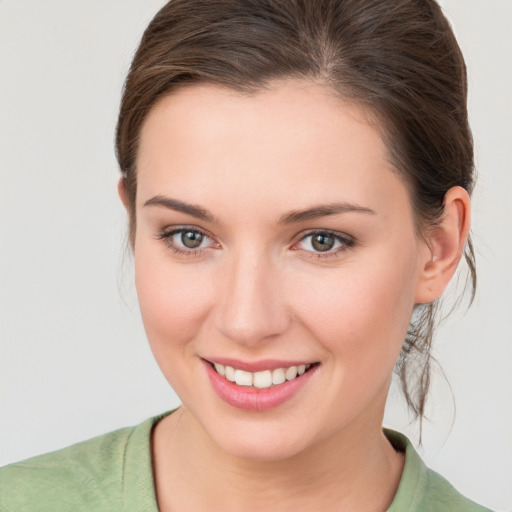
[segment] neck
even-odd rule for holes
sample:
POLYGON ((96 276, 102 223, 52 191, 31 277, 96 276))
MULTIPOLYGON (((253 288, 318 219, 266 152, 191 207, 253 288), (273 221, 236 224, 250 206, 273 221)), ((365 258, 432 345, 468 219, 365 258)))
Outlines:
POLYGON ((267 507, 272 510, 386 510, 390 504, 398 486, 403 466, 403 456, 395 452, 383 434, 381 426, 382 417, 370 422, 365 418, 330 437, 285 460, 244 460, 223 451, 208 435, 187 408, 181 408, 157 424, 153 435, 154 469, 158 503, 161 511, 172 510, 210 510, 214 502, 219 509, 231 510, 238 509, 246 511, 261 510, 267 507))

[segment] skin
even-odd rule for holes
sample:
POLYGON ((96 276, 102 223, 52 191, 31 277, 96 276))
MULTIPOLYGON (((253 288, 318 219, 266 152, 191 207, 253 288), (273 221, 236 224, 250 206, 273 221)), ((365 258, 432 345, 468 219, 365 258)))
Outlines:
MULTIPOLYGON (((403 467, 403 455, 395 452, 382 433, 382 419, 390 379, 415 305, 439 298, 456 268, 469 230, 469 197, 459 186, 446 193, 444 220, 424 236, 417 236, 408 189, 389 163, 387 152, 377 130, 357 106, 343 102, 324 86, 309 82, 290 81, 277 83, 255 95, 245 96, 209 84, 187 87, 162 99, 149 114, 142 129, 137 164, 138 181, 134 251, 137 288, 144 325, 155 358, 184 405, 177 412, 158 423, 153 434, 153 455, 157 498, 161 510, 283 510, 386 510, 394 497, 403 467), (251 362, 267 359, 312 361, 320 364, 305 386, 286 403, 265 412, 240 410, 220 400, 208 380, 202 358, 212 361, 223 356, 251 362), (183 226, 206 233, 199 251, 173 252, 172 247, 181 243, 180 234, 161 240, 161 235, 183 226), (313 230, 334 232, 354 243, 339 243, 328 253, 315 251, 307 235, 313 230), (363 208, 308 218, 282 220, 292 212, 341 203, 363 208), (155 197, 171 198, 209 211, 212 217, 203 219, 161 204, 147 204, 155 197)), ((127 196, 122 179, 118 190, 126 207, 127 196)))

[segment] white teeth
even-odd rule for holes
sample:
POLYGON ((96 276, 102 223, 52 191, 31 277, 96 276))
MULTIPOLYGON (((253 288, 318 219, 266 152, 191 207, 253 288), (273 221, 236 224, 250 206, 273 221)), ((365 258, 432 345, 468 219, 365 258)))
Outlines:
POLYGON ((257 388, 263 389, 272 386, 272 373, 269 369, 264 371, 256 372, 253 375, 253 386, 257 388))
POLYGON ((285 371, 283 368, 279 368, 272 371, 272 384, 275 385, 281 384, 285 382, 286 378, 285 377, 285 371))
POLYGON ((266 370, 252 373, 244 370, 236 369, 230 366, 225 366, 219 363, 213 363, 214 367, 218 374, 224 377, 229 381, 241 386, 253 387, 261 389, 269 388, 274 385, 278 385, 295 378, 305 373, 305 371, 311 367, 311 364, 303 364, 298 366, 294 366, 286 368, 279 368, 272 370, 266 370))
POLYGON ((226 373, 224 365, 218 364, 219 363, 214 363, 214 366, 218 374, 219 373, 221 376, 225 376, 226 373))
POLYGON ((225 368, 225 376, 228 381, 235 382, 235 370, 233 367, 227 366, 225 368))
POLYGON ((235 381, 237 385, 246 386, 251 386, 253 382, 253 374, 250 372, 245 371, 237 369, 235 371, 235 381))
POLYGON ((292 366, 286 370, 285 375, 286 380, 290 380, 294 379, 297 375, 297 368, 296 366, 292 366))

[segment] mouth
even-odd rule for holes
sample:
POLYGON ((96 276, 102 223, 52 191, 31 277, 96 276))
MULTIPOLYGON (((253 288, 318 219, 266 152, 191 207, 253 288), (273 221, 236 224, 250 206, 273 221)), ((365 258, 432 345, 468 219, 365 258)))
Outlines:
POLYGON ((270 410, 280 406, 294 397, 309 383, 321 363, 264 361, 253 363, 225 359, 221 362, 203 359, 206 371, 213 389, 224 402, 238 409, 261 412, 270 410))
POLYGON ((265 389, 281 385, 281 384, 298 379, 313 368, 319 365, 319 363, 307 363, 281 367, 253 372, 227 365, 212 361, 206 361, 215 371, 219 375, 228 381, 240 386, 258 389, 265 389))

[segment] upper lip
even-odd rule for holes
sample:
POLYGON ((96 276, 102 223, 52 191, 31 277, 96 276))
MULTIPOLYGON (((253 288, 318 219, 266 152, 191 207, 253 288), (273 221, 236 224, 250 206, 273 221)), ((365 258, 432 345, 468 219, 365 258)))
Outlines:
POLYGON ((255 361, 245 361, 237 359, 220 357, 214 357, 210 358, 202 358, 209 363, 215 363, 254 373, 255 372, 267 370, 272 370, 280 368, 285 368, 316 363, 318 361, 302 360, 287 360, 267 359, 255 361))

